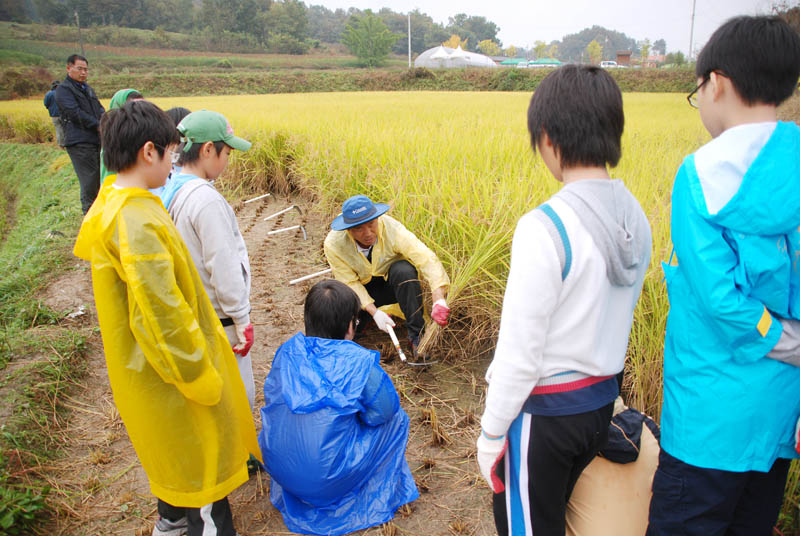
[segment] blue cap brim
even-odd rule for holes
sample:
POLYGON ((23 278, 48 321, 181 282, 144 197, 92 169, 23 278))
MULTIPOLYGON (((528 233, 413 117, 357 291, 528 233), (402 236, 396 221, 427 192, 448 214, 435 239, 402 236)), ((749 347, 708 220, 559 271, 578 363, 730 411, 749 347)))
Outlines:
POLYGON ((342 231, 371 221, 386 213, 390 208, 389 204, 379 203, 375 203, 376 212, 369 217, 355 222, 346 223, 342 214, 339 214, 333 221, 331 225, 332 230, 342 231))

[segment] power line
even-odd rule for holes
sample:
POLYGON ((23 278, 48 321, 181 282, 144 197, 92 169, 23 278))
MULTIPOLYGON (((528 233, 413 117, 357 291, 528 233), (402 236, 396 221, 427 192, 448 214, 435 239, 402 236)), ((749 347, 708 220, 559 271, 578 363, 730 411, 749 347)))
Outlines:
POLYGON ((693 0, 692 14, 691 21, 690 34, 689 49, 689 53, 688 58, 691 63, 693 52, 693 41, 694 27, 696 7, 696 0, 693 0))

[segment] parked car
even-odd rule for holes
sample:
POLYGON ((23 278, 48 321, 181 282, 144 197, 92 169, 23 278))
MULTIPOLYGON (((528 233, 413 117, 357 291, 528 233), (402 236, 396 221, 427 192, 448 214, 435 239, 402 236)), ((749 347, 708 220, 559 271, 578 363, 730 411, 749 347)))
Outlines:
POLYGON ((600 67, 603 68, 619 68, 622 67, 618 65, 616 61, 609 60, 605 60, 600 62, 600 67))

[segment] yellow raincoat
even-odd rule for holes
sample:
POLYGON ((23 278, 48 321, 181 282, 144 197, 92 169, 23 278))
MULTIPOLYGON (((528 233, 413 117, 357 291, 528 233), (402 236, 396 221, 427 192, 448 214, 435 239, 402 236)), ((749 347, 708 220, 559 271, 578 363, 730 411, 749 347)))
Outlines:
POLYGON ((324 251, 335 278, 346 284, 356 292, 361 301, 362 307, 374 302, 364 286, 375 276, 386 278, 391 264, 404 258, 416 267, 420 276, 426 280, 431 289, 449 286, 450 281, 443 267, 435 254, 412 233, 399 222, 387 215, 383 215, 378 218, 377 240, 373 247, 371 258, 371 262, 357 249, 355 241, 347 230, 339 231, 331 230, 324 241, 324 251))
POLYGON ((246 464, 249 452, 260 457, 253 420, 235 359, 224 331, 207 296, 190 255, 159 198, 140 188, 114 189, 110 177, 84 219, 73 254, 91 262, 94 293, 113 397, 140 461, 149 478, 152 494, 172 505, 182 507, 201 507, 224 497, 248 479, 246 464))

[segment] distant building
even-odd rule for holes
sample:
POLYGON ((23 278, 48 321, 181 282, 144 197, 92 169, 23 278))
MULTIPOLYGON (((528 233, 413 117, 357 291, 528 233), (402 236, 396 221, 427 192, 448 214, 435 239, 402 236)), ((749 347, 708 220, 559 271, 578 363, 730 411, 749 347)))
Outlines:
POLYGON ((551 67, 552 68, 559 67, 563 63, 557 59, 553 58, 540 58, 533 61, 528 62, 528 67, 533 68, 551 67))
POLYGON ((622 66, 631 67, 631 61, 632 51, 628 50, 623 50, 621 51, 617 51, 616 56, 616 61, 618 65, 622 66))
POLYGON ((463 51, 460 46, 455 49, 443 46, 439 46, 427 50, 421 53, 415 60, 414 67, 439 68, 487 67, 496 69, 497 65, 490 57, 481 54, 463 51))
POLYGON ((527 67, 528 61, 526 58, 504 58, 500 63, 501 66, 506 67, 515 67, 524 64, 525 67, 527 67))
POLYGON ((656 54, 648 56, 647 60, 643 62, 643 67, 652 68, 656 68, 659 64, 663 64, 666 59, 666 55, 661 55, 656 54))

